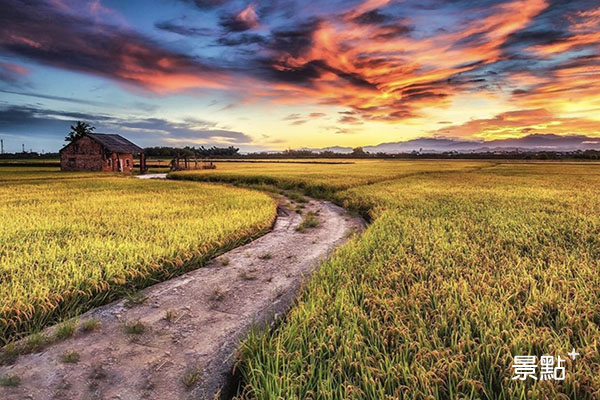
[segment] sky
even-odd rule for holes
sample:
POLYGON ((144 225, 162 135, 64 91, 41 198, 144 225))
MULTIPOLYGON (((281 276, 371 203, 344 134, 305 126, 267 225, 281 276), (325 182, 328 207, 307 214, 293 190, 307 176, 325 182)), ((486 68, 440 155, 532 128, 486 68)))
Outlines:
POLYGON ((370 145, 428 137, 468 140, 490 140, 544 134, 600 136, 600 2, 596 0, 335 0, 329 1, 275 0, 258 1, 236 0, 0 0, 0 134, 7 152, 26 150, 52 152, 61 148, 70 125, 77 119, 91 123, 98 132, 121 134, 142 146, 233 146, 249 151, 370 145))

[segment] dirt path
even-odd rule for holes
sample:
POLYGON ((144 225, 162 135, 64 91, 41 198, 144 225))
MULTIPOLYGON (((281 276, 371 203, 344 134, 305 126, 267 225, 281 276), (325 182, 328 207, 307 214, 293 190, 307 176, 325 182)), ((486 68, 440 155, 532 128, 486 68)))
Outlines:
POLYGON ((302 213, 318 212, 319 226, 302 233, 295 230, 304 217, 281 205, 273 231, 246 245, 235 249, 219 257, 207 266, 143 290, 143 302, 137 304, 124 300, 93 310, 80 317, 80 322, 97 319, 101 323, 93 332, 85 333, 79 329, 72 338, 54 344, 39 353, 19 357, 14 365, 0 367, 0 376, 15 375, 22 379, 18 387, 0 387, 0 398, 4 400, 23 399, 161 399, 211 399, 229 380, 236 348, 253 324, 268 323, 287 311, 296 296, 303 277, 309 273, 354 231, 361 231, 365 225, 362 219, 350 216, 343 209, 324 201, 310 200, 302 213), (76 363, 61 362, 64 353, 76 351, 81 359, 76 363), (145 331, 135 335, 125 324, 140 321, 145 331))

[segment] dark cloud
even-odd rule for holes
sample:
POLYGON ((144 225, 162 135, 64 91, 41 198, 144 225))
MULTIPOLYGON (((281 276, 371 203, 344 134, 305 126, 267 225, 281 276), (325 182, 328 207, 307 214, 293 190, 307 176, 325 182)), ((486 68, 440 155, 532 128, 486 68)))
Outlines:
POLYGON ((346 82, 353 86, 371 90, 377 90, 376 86, 363 78, 358 74, 348 73, 331 66, 325 60, 313 60, 299 66, 293 66, 277 63, 272 60, 263 60, 263 67, 270 78, 275 80, 297 84, 311 85, 313 81, 321 77, 324 73, 329 72, 333 73, 346 82))
POLYGON ((575 57, 571 59, 557 65, 557 69, 583 68, 587 68, 600 67, 600 51, 598 54, 594 54, 586 55, 575 57))
POLYGON ((541 30, 537 29, 538 30, 525 30, 516 32, 510 36, 502 45, 502 48, 507 49, 518 47, 523 47, 535 45, 547 45, 555 43, 565 39, 565 38, 569 36, 568 33, 562 30, 546 29, 541 30))
POLYGON ((368 12, 362 14, 354 18, 353 21, 360 24, 382 24, 389 21, 393 18, 383 13, 379 9, 375 9, 368 12))
POLYGON ((280 65, 271 59, 264 59, 259 63, 260 71, 262 70, 262 78, 274 81, 286 82, 294 84, 300 84, 309 85, 314 80, 320 77, 322 72, 318 67, 319 63, 312 61, 300 66, 294 67, 290 67, 286 65, 280 65))
POLYGON ((220 21, 220 25, 228 31, 231 32, 241 32, 246 31, 254 27, 246 21, 238 19, 235 15, 227 15, 222 17, 220 21))
POLYGON ((167 50, 151 40, 131 31, 114 26, 95 22, 82 16, 64 13, 51 4, 37 0, 25 2, 14 0, 6 0, 0 15, 0 49, 13 54, 62 68, 81 71, 120 80, 153 89, 170 86, 169 79, 181 75, 192 74, 199 75, 210 72, 212 69, 201 63, 195 58, 167 50))
POLYGON ((286 53, 293 57, 297 57, 309 50, 313 44, 313 35, 320 25, 321 21, 316 19, 310 21, 301 23, 293 29, 276 30, 272 31, 271 37, 266 47, 271 51, 278 53, 286 53))
POLYGON ((352 111, 342 111, 337 113, 340 114, 340 118, 338 120, 339 123, 356 125, 360 125, 364 123, 363 122, 360 116, 360 112, 359 112, 355 110, 350 110, 352 111))
POLYGON ((571 26, 576 20, 576 15, 581 12, 587 10, 591 10, 598 7, 598 0, 573 0, 569 1, 557 0, 548 0, 549 5, 538 15, 533 20, 526 28, 511 34, 501 47, 504 51, 506 56, 513 59, 523 55, 518 53, 533 46, 543 46, 562 43, 576 35, 570 30, 571 26))
POLYGON ((183 0, 184 2, 193 4, 198 8, 202 10, 209 10, 223 5, 229 2, 229 0, 183 0))
POLYGON ((177 34, 184 36, 207 36, 213 33, 211 29, 188 26, 171 21, 159 21, 155 23, 155 27, 158 29, 177 34))
POLYGON ((32 106, 19 106, 13 105, 11 106, 5 106, 0 108, 0 128, 9 128, 21 126, 34 125, 40 121, 44 123, 53 120, 82 120, 96 122, 108 121, 112 118, 108 116, 77 112, 73 112, 50 110, 39 108, 32 106))
POLYGON ((482 31, 473 33, 465 37, 455 41, 452 44, 452 48, 455 49, 469 48, 483 46, 489 41, 489 30, 483 30, 482 31))
POLYGON ((382 26, 380 30, 374 37, 374 39, 393 39, 398 37, 407 35, 413 31, 413 28, 409 26, 401 24, 394 24, 390 25, 382 26))
POLYGON ((249 30, 255 28, 259 26, 259 21, 258 16, 255 10, 253 3, 250 3, 245 9, 235 14, 227 13, 223 15, 220 20, 220 24, 226 31, 231 32, 241 32, 249 30))
POLYGON ((432 11, 436 10, 441 11, 445 10, 449 11, 472 10, 484 10, 502 3, 505 0, 412 0, 410 4, 412 8, 420 10, 432 11))
POLYGON ((463 64, 457 65, 456 68, 461 70, 464 69, 468 69, 480 66, 485 65, 485 60, 479 60, 477 61, 471 62, 463 64))
POLYGON ((233 47, 236 46, 246 46, 255 44, 262 45, 267 44, 267 39, 263 36, 256 34, 252 34, 245 33, 241 34, 232 34, 221 37, 216 41, 220 45, 233 47))
MULTIPOLYGON (((17 95, 37 98, 42 99, 53 100, 72 103, 77 104, 86 104, 94 106, 106 106, 110 104, 106 103, 84 99, 69 97, 49 95, 44 94, 40 93, 17 91, 5 90, 0 90, 0 92, 9 94, 13 94, 17 95)), ((136 108, 143 108, 143 103, 136 103, 136 108)))

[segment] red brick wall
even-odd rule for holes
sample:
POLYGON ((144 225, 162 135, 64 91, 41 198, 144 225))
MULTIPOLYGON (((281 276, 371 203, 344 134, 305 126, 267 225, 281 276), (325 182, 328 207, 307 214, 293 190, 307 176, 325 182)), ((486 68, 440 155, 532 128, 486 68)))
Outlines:
POLYGON ((113 153, 107 156, 105 155, 103 147, 98 143, 88 137, 84 137, 68 145, 61 153, 61 170, 66 171, 94 171, 115 172, 119 171, 119 158, 121 161, 121 168, 122 172, 129 173, 133 171, 133 154, 121 154, 113 153))
POLYGON ((84 137, 72 143, 61 152, 61 170, 66 171, 103 171, 103 153, 102 146, 98 143, 87 137, 84 137))
POLYGON ((118 162, 119 158, 121 163, 122 172, 129 173, 133 171, 133 154, 122 154, 112 153, 107 160, 103 163, 103 171, 112 171, 117 172, 119 171, 118 166, 119 166, 118 162))

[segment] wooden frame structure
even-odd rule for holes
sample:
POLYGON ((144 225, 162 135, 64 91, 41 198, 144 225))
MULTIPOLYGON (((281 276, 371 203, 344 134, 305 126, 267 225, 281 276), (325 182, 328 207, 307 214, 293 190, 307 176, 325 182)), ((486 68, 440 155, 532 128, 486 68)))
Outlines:
POLYGON ((173 171, 187 170, 202 169, 215 169, 216 167, 214 163, 210 160, 203 159, 199 159, 195 156, 185 156, 177 155, 171 160, 170 165, 170 170, 173 171))

